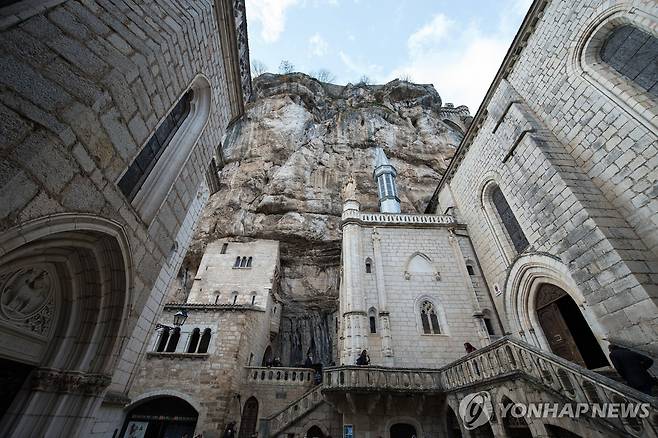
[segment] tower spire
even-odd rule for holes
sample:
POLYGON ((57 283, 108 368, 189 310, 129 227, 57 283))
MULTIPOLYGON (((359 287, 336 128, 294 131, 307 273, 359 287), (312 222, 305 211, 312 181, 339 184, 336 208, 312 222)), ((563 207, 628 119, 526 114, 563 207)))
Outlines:
POLYGON ((380 212, 385 213, 400 213, 400 202, 398 197, 395 179, 397 175, 396 169, 391 165, 382 148, 375 148, 375 159, 373 175, 378 187, 380 212))

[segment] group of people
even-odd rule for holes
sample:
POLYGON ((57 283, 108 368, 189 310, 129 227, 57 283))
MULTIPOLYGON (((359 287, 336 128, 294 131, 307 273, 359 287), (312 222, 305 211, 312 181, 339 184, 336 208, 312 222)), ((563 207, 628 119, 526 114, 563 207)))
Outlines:
POLYGON ((277 356, 273 358, 267 358, 266 362, 266 366, 269 367, 282 367, 282 365, 280 357, 277 356))

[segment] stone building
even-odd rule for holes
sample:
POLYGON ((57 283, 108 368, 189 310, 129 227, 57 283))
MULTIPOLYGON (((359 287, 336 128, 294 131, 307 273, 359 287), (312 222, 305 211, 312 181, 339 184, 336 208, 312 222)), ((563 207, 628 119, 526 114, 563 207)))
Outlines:
POLYGON ((7 437, 66 436, 112 436, 123 418, 122 409, 169 286, 180 265, 209 192, 203 177, 229 123, 241 115, 251 92, 244 6, 240 1, 184 1, 170 2, 27 0, 0 3, 0 255, 0 364, 3 393, 0 434, 7 437))

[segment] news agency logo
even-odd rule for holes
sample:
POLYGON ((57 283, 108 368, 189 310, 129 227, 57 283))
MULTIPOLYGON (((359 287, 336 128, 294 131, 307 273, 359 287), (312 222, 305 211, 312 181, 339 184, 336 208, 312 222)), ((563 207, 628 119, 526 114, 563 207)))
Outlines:
POLYGON ((462 419, 464 426, 467 430, 472 430, 485 424, 491 419, 493 408, 490 395, 488 391, 480 391, 480 392, 468 394, 460 402, 459 409, 459 413, 462 419))
MULTIPOLYGON (((496 404, 502 418, 510 417, 517 418, 570 418, 577 419, 581 417, 600 418, 637 419, 646 419, 650 413, 650 403, 600 403, 596 404, 582 403, 546 403, 530 403, 526 404, 520 403, 496 404)), ((467 430, 472 430, 485 424, 490 421, 493 415, 493 405, 490 393, 486 390, 466 395, 459 403, 459 413, 462 419, 464 426, 467 430)))

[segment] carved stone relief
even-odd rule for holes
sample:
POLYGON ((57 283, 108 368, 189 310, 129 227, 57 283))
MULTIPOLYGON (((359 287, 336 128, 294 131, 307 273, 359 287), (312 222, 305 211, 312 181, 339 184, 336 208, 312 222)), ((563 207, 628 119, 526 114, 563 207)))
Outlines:
POLYGON ((41 335, 47 335, 51 329, 55 308, 54 279, 51 273, 42 267, 30 267, 17 269, 0 276, 0 319, 13 326, 41 335))

